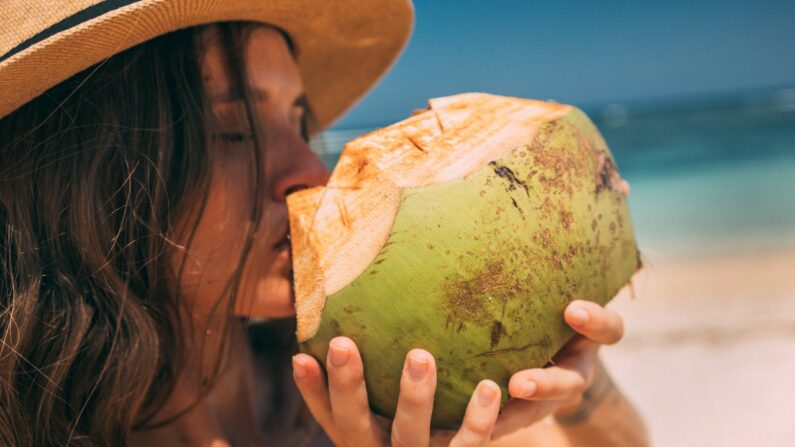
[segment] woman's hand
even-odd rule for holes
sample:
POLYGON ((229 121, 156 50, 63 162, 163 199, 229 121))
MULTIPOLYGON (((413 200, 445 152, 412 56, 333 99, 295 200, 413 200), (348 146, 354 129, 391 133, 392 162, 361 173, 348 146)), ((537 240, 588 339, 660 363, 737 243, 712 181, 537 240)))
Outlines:
MULTIPOLYGON (((493 381, 485 380, 478 385, 469 403, 461 428, 455 433, 438 433, 433 437, 436 442, 456 447, 486 445, 489 441, 526 427, 554 413, 565 414, 579 405, 583 392, 592 381, 598 364, 597 352, 601 345, 617 343, 623 335, 623 322, 617 313, 591 302, 578 300, 568 304, 563 318, 578 334, 555 356, 552 366, 525 370, 515 373, 509 381, 509 393, 513 399, 506 404, 499 416, 500 389, 493 381)), ((431 438, 430 423, 436 380, 436 370, 433 358, 428 352, 418 349, 410 351, 406 358, 400 385, 400 394, 395 418, 389 433, 369 409, 361 359, 355 345, 349 338, 337 337, 330 342, 327 360, 328 385, 318 362, 309 355, 299 354, 293 358, 294 375, 297 386, 314 417, 338 446, 428 446, 431 438)))
POLYGON ((569 304, 564 312, 564 319, 578 334, 560 350, 549 367, 524 370, 514 374, 509 381, 509 394, 513 399, 506 404, 494 429, 493 438, 497 438, 533 424, 551 414, 568 415, 578 408, 583 398, 583 392, 590 386, 598 369, 598 349, 603 345, 609 345, 618 342, 623 336, 623 319, 615 312, 590 301, 576 300, 569 304))
MULTIPOLYGON (((436 381, 436 369, 433 357, 426 351, 419 349, 410 350, 406 358, 400 384, 400 392, 396 414, 389 431, 379 422, 369 408, 360 355, 354 343, 346 337, 337 337, 330 342, 326 365, 328 373, 328 385, 317 361, 309 355, 299 354, 293 358, 294 377, 298 388, 314 417, 337 446, 351 447, 370 446, 408 446, 427 447, 430 443, 430 425, 436 381)), ((479 383, 468 405, 462 425, 449 444, 454 447, 483 446, 488 443, 499 411, 501 389, 489 379, 479 383)))

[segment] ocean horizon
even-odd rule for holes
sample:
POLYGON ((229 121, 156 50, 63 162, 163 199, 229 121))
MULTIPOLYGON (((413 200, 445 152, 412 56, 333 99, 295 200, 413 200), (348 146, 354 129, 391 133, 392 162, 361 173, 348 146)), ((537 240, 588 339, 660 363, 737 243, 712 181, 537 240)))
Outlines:
MULTIPOLYGON (((649 101, 627 101, 581 107, 599 128, 613 153, 621 174, 631 184, 630 209, 637 238, 642 251, 664 257, 710 255, 742 251, 795 248, 795 87, 762 89, 718 95, 707 95, 649 101)), ((351 129, 331 129, 321 134, 318 152, 331 169, 346 142, 382 126, 351 129)))

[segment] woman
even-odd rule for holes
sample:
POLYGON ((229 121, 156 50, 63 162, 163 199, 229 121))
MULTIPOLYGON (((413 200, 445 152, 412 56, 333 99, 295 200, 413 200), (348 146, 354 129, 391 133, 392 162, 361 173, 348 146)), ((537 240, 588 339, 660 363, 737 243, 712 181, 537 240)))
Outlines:
POLYGON ((391 423, 372 415, 367 405, 361 362, 352 340, 340 337, 331 341, 327 380, 315 358, 295 353, 291 272, 285 198, 292 191, 325 183, 328 173, 307 143, 310 134, 339 115, 384 72, 404 44, 411 24, 411 5, 403 1, 261 2, 158 0, 39 2, 13 0, 0 6, 0 13, 11 25, 0 36, 0 229, 2 244, 0 292, 0 444, 18 446, 75 445, 334 445, 485 445, 494 437, 500 445, 636 445, 646 443, 641 422, 598 364, 597 348, 619 340, 623 326, 617 314, 588 302, 575 302, 566 309, 565 318, 581 335, 564 348, 553 367, 517 372, 510 381, 511 401, 498 418, 500 388, 486 380, 477 387, 459 432, 430 434, 429 421, 435 382, 434 358, 422 349, 407 353, 397 417, 391 423), (250 319, 267 319, 267 324, 249 324, 250 319))

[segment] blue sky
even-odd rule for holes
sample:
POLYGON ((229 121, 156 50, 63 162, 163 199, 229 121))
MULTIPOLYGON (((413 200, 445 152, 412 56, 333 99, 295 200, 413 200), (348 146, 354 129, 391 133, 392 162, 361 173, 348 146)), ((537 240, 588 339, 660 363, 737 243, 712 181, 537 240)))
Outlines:
POLYGON ((584 106, 627 100, 650 100, 781 86, 795 86, 795 0, 746 1, 718 0, 689 1, 481 0, 417 0, 415 30, 409 46, 392 70, 372 92, 336 124, 336 129, 377 126, 404 118, 415 108, 424 107, 428 98, 469 91, 480 91, 539 99, 549 99, 584 106))

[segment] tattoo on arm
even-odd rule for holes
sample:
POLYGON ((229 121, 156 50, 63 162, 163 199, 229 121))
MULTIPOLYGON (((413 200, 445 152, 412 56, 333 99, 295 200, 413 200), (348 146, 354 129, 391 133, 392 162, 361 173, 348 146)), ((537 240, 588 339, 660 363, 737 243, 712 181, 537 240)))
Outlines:
POLYGON ((614 389, 614 385, 610 377, 601 367, 592 384, 583 393, 583 400, 578 409, 569 414, 555 416, 555 420, 561 425, 576 425, 585 422, 590 416, 592 412, 614 389))

